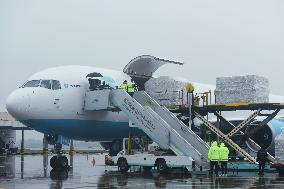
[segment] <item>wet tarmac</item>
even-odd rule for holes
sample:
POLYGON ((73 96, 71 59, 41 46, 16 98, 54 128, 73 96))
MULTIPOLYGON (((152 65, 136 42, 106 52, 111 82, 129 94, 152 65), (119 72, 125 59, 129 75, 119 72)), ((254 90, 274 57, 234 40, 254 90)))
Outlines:
POLYGON ((137 189, 142 188, 217 188, 284 188, 284 177, 280 177, 275 173, 266 173, 264 177, 260 177, 255 173, 231 173, 226 177, 212 178, 204 176, 190 176, 182 174, 174 173, 163 175, 156 173, 149 173, 145 174, 141 173, 132 173, 122 174, 118 173, 116 167, 109 167, 104 166, 104 155, 76 155, 73 157, 68 156, 69 160, 73 161, 73 167, 70 171, 54 172, 48 165, 48 161, 52 156, 45 157, 40 155, 30 156, 20 156, 0 157, 0 188, 48 188, 52 189, 59 188, 133 188, 137 189))

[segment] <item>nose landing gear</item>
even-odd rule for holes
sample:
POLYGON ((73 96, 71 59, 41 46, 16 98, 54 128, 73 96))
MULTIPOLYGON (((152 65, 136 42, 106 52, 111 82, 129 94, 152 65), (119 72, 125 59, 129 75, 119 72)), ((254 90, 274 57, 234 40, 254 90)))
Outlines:
POLYGON ((69 164, 68 163, 68 158, 66 156, 62 155, 62 144, 55 144, 54 147, 55 151, 57 155, 53 156, 50 160, 50 167, 51 165, 52 169, 57 170, 69 170, 70 168, 69 164))

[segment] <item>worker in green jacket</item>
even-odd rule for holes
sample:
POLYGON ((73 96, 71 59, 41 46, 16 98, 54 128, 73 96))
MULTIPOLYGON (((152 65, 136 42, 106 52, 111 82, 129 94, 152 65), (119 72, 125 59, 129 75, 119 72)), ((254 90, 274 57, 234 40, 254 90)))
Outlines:
POLYGON ((120 86, 119 88, 124 90, 127 91, 127 80, 125 80, 120 86))
POLYGON ((229 151, 228 149, 223 142, 220 145, 220 149, 219 147, 220 153, 220 157, 221 169, 221 173, 222 175, 220 176, 227 176, 227 166, 229 151))
POLYGON ((127 91, 130 96, 133 96, 135 91, 137 91, 137 87, 135 82, 131 79, 131 81, 127 83, 127 91))
POLYGON ((220 158, 220 151, 218 145, 216 141, 214 141, 211 146, 208 153, 208 159, 210 162, 210 174, 213 174, 214 169, 215 170, 215 174, 218 178, 219 165, 218 165, 220 158))

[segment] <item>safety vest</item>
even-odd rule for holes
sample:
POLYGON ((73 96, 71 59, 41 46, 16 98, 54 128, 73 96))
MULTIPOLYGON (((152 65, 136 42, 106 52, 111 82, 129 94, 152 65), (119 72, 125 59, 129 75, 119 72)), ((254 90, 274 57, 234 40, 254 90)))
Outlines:
POLYGON ((225 143, 221 143, 219 150, 220 150, 220 161, 228 161, 229 150, 228 149, 224 144, 225 143))
POLYGON ((128 82, 127 85, 127 92, 135 92, 135 83, 133 82, 128 82))
POLYGON ((219 148, 217 144, 217 142, 213 142, 209 150, 208 155, 208 160, 213 161, 219 161, 220 159, 220 153, 219 148))
POLYGON ((126 83, 122 83, 119 88, 122 89, 127 90, 127 84, 126 83))

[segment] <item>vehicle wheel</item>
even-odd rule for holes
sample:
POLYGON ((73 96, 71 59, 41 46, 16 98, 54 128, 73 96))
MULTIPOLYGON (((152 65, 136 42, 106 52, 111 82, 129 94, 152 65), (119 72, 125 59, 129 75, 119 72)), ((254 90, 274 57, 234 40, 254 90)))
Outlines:
POLYGON ((57 156, 53 156, 50 160, 50 165, 52 168, 53 170, 55 168, 57 159, 57 156))
POLYGON ((58 158, 58 159, 56 163, 57 164, 56 168, 63 169, 67 169, 68 167, 68 158, 65 156, 61 156, 59 157, 58 158))
POLYGON ((122 158, 118 160, 118 166, 119 170, 123 173, 127 172, 129 170, 129 166, 126 159, 124 158, 122 158))
POLYGON ((159 173, 166 173, 168 168, 164 159, 159 159, 158 161, 157 159, 156 167, 157 165, 157 169, 159 173))

